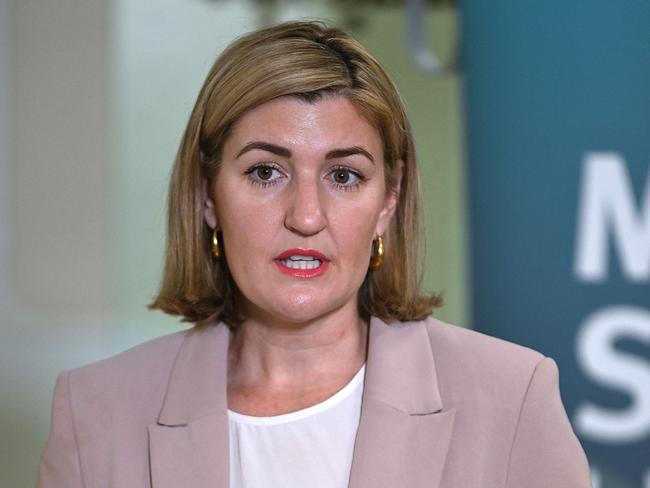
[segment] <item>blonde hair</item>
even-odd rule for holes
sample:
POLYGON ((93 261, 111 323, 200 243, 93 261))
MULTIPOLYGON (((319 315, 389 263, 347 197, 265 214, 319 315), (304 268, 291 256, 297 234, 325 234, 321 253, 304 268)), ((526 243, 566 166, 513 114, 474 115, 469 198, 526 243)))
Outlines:
POLYGON ((382 267, 368 273, 359 293, 359 311, 362 316, 376 315, 386 321, 423 319, 441 302, 440 296, 421 294, 421 200, 413 139, 403 103, 393 83, 379 62, 357 41, 343 31, 318 22, 288 22, 248 34, 231 43, 214 63, 200 91, 181 142, 171 177, 168 199, 168 228, 166 258, 160 290, 150 308, 181 316, 187 321, 221 320, 234 327, 239 320, 235 304, 236 287, 224 259, 214 261, 211 254, 211 230, 205 222, 202 209, 204 204, 203 181, 213 179, 218 173, 223 146, 234 124, 249 110, 278 97, 295 96, 312 103, 327 95, 346 96, 378 131, 384 143, 384 160, 387 190, 394 189, 399 181, 398 159, 404 162, 399 201, 393 218, 384 236, 386 258, 382 267))

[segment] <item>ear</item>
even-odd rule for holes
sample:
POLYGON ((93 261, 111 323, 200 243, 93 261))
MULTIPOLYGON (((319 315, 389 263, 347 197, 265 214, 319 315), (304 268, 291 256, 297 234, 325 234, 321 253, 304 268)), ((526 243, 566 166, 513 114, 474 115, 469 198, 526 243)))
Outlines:
POLYGON ((404 163, 401 159, 396 161, 398 172, 396 183, 392 188, 387 189, 384 205, 379 215, 379 217, 375 231, 375 235, 383 235, 387 229, 396 210, 400 198, 401 184, 404 168, 404 163))
POLYGON ((213 229, 217 228, 217 221, 215 205, 214 200, 210 196, 210 185, 208 180, 204 178, 202 182, 202 186, 203 210, 204 218, 209 227, 213 229))

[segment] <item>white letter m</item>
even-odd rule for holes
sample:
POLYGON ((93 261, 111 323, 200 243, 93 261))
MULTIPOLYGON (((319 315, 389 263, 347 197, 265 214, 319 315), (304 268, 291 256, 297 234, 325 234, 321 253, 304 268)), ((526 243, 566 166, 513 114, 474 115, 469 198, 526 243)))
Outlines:
POLYGON ((634 193, 629 181, 625 161, 618 153, 608 152, 587 153, 583 164, 582 183, 578 216, 576 243, 576 253, 574 267, 578 279, 590 282, 601 282, 607 279, 608 271, 608 230, 611 230, 618 254, 621 270, 627 279, 634 282, 650 281, 650 170, 647 174, 645 188, 640 200, 640 212, 636 212, 634 193))

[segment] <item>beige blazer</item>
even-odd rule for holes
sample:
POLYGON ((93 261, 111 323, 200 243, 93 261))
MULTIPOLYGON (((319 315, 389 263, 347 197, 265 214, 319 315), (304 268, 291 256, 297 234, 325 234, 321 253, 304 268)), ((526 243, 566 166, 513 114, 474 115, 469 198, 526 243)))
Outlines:
MULTIPOLYGON (((349 486, 353 488, 535 488, 589 488, 590 484, 586 457, 570 426, 559 395, 557 368, 553 360, 529 349, 432 319, 420 322, 386 324, 375 317, 370 322, 369 345, 361 415, 355 446, 349 486)), ((60 374, 55 387, 51 433, 43 452, 38 486, 42 488, 229 488, 229 456, 226 390, 226 360, 230 331, 224 324, 188 330, 156 339, 109 359, 60 374)))

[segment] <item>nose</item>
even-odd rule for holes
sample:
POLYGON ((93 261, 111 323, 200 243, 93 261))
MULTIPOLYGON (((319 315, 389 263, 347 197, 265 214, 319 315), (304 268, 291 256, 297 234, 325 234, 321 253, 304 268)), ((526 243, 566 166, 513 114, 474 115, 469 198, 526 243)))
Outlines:
POLYGON ((303 236, 309 236, 314 235, 323 230, 327 224, 324 206, 324 202, 322 201, 318 182, 314 181, 308 177, 298 177, 292 183, 291 188, 287 195, 288 201, 284 224, 286 228, 293 232, 303 236))

